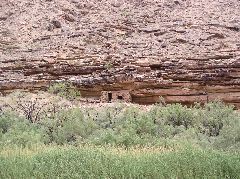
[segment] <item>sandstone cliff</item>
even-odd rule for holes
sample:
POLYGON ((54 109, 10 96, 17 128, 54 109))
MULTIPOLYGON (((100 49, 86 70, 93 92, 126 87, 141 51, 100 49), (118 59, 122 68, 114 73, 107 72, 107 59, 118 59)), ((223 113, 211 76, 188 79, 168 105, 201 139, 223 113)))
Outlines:
POLYGON ((102 91, 129 90, 133 102, 148 104, 158 101, 159 96, 163 96, 167 102, 179 102, 189 104, 198 101, 206 101, 214 99, 219 99, 240 106, 240 0, 234 0, 94 0, 0 0, 0 92, 7 92, 17 89, 44 89, 51 81, 60 80, 66 80, 74 82, 78 87, 84 97, 91 97, 100 98, 102 91))

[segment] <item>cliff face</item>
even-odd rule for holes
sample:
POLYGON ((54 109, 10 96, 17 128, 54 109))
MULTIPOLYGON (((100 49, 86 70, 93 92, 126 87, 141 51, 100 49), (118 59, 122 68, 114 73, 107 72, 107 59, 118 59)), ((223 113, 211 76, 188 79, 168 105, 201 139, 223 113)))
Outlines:
POLYGON ((240 108, 240 0, 234 0, 106 0, 36 0, 32 1, 26 0, 0 0, 0 91, 7 92, 16 89, 37 89, 47 87, 50 81, 61 80, 73 81, 80 89, 83 97, 91 97, 100 98, 102 91, 115 91, 120 90, 129 91, 133 102, 146 104, 153 103, 159 100, 159 96, 163 96, 167 102, 179 102, 187 104, 216 99, 235 104, 240 108))

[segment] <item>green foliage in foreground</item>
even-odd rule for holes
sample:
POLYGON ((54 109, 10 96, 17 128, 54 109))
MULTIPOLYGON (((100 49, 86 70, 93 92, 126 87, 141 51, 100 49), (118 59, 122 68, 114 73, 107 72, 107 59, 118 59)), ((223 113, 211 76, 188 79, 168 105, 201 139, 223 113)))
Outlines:
POLYGON ((206 151, 191 149, 190 148, 178 151, 152 151, 138 152, 135 150, 111 150, 111 148, 104 148, 82 147, 78 148, 70 147, 68 148, 55 148, 42 152, 35 153, 30 155, 12 155, 3 157, 2 155, 0 158, 0 178, 72 178, 157 178, 167 178, 234 178, 240 178, 239 172, 240 170, 240 155, 234 154, 228 154, 211 151, 206 151))
POLYGON ((112 107, 107 107, 99 109, 89 108, 76 108, 61 110, 53 112, 48 112, 35 122, 30 121, 14 111, 0 111, 0 178, 122 178, 240 178, 240 116, 238 111, 234 111, 231 106, 226 106, 218 101, 201 106, 197 105, 188 108, 179 104, 167 105, 155 105, 145 111, 135 106, 128 107, 118 103, 112 107), (34 146, 45 146, 46 150, 40 148, 34 149, 34 146), (20 151, 27 150, 26 154, 20 151))

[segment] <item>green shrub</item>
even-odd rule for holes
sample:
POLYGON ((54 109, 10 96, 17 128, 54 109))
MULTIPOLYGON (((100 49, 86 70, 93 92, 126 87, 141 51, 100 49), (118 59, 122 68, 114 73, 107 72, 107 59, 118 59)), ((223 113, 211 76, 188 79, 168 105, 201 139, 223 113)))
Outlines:
POLYGON ((210 136, 217 136, 221 133, 220 132, 224 125, 226 125, 233 119, 234 119, 235 114, 233 108, 233 106, 229 106, 222 104, 224 103, 218 102, 217 101, 215 102, 208 103, 204 105, 203 109, 198 111, 198 120, 201 121, 201 127, 200 125, 201 132, 202 132, 210 136))
POLYGON ((1 138, 0 143, 2 147, 5 146, 14 146, 29 147, 34 144, 43 143, 47 142, 48 138, 44 131, 41 127, 29 122, 29 121, 23 118, 17 116, 11 113, 5 113, 2 115, 0 115, 0 126, 1 138))
POLYGON ((73 100, 79 98, 81 96, 79 90, 70 83, 68 82, 60 82, 62 83, 58 82, 60 83, 54 83, 49 87, 48 92, 50 92, 50 93, 58 95, 69 100, 73 100))
POLYGON ((0 116, 0 132, 3 134, 7 133, 10 128, 13 124, 15 120, 13 120, 17 117, 11 112, 4 112, 6 113, 1 113, 0 116))
POLYGON ((89 137, 93 132, 93 131, 97 129, 97 125, 93 122, 95 121, 89 119, 84 116, 82 111, 81 110, 77 108, 73 109, 65 110, 57 114, 57 116, 53 119, 44 119, 46 120, 42 122, 48 132, 49 136, 52 140, 52 142, 56 142, 57 144, 74 143, 82 139, 85 139, 89 137))
POLYGON ((183 106, 180 104, 170 104, 172 105, 160 106, 155 106, 155 108, 151 109, 154 111, 151 111, 152 115, 153 119, 154 117, 155 122, 161 125, 170 125, 174 127, 178 126, 182 126, 186 129, 191 128, 189 127, 194 127, 196 120, 194 110, 185 106, 183 106))
POLYGON ((236 114, 236 117, 232 116, 233 118, 226 124, 225 124, 220 132, 219 137, 218 135, 214 142, 214 147, 218 149, 235 151, 239 151, 240 147, 240 131, 239 133, 240 126, 240 116, 236 114))

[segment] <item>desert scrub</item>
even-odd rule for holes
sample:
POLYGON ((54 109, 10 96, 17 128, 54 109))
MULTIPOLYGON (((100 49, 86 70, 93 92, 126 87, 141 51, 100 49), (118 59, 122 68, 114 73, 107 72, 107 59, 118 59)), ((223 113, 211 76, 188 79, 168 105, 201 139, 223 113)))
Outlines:
POLYGON ((80 91, 70 83, 68 82, 58 82, 51 84, 48 90, 49 93, 55 94, 60 96, 69 100, 73 100, 78 98, 82 95, 80 95, 80 91))
POLYGON ((19 115, 15 108, 2 108, 0 115, 0 178, 240 178, 240 159, 239 154, 240 138, 239 134, 240 116, 238 111, 234 111, 232 107, 219 102, 213 102, 202 106, 185 107, 179 104, 169 105, 154 105, 144 111, 135 106, 114 105, 110 107, 94 108, 81 108, 77 107, 61 108, 45 115, 41 115, 37 121, 33 123, 23 115, 19 115))
MULTIPOLYGON (((76 106, 64 107, 50 103, 46 103, 42 108, 39 104, 42 113, 29 113, 32 114, 37 114, 37 120, 29 120, 29 115, 19 115, 19 110, 15 111, 16 107, 8 108, 7 112, 4 107, 0 115, 0 142, 2 146, 9 145, 22 145, 28 147, 38 142, 46 144, 68 145, 91 144, 100 146, 105 145, 123 146, 127 148, 134 146, 159 146, 167 148, 187 144, 196 145, 202 148, 230 151, 239 151, 240 139, 238 132, 240 124, 240 117, 239 112, 233 110, 233 107, 225 105, 219 102, 214 102, 201 106, 197 105, 192 107, 187 107, 179 104, 165 105, 154 105, 145 111, 140 109, 135 105, 130 106, 115 104, 110 107, 94 108, 80 108, 76 106)), ((31 109, 33 105, 37 109, 35 104, 30 100, 27 104, 21 99, 20 107, 27 106, 26 109, 31 109)))

